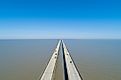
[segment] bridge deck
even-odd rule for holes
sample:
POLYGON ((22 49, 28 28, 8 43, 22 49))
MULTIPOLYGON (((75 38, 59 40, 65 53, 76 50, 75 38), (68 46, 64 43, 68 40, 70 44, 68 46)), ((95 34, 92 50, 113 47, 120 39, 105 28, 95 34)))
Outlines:
POLYGON ((59 41, 55 50, 51 57, 47 66, 42 76, 39 80, 51 80, 55 77, 53 75, 54 73, 56 64, 58 57, 59 53, 59 49, 61 42, 62 41, 59 41))
POLYGON ((59 53, 59 51, 61 43, 62 42, 63 57, 64 64, 64 68, 65 80, 83 80, 74 62, 69 52, 66 47, 65 43, 64 42, 60 40, 58 43, 56 48, 49 61, 47 66, 46 67, 46 68, 43 74, 39 80, 55 80, 54 75, 56 65, 59 53))
MULTIPOLYGON (((65 64, 67 69, 67 74, 68 80, 83 80, 80 74, 77 69, 75 64, 69 52, 66 47, 66 46, 62 40, 62 46, 63 44, 62 48, 63 46, 63 54, 65 59, 65 63, 67 64, 65 64)), ((67 78, 66 77, 66 79, 67 79, 67 78)))

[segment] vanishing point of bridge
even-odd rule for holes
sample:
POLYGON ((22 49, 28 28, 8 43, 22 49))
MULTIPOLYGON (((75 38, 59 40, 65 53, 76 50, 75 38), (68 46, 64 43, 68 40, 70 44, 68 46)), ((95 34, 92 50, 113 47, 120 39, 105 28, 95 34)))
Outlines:
POLYGON ((63 64, 64 76, 64 80, 83 80, 82 77, 79 72, 74 62, 74 61, 71 56, 64 42, 62 41, 64 40, 59 40, 59 41, 50 59, 48 62, 48 63, 43 73, 39 79, 40 80, 56 80, 55 77, 55 73, 57 61, 59 54, 60 47, 62 47, 63 57, 63 64))

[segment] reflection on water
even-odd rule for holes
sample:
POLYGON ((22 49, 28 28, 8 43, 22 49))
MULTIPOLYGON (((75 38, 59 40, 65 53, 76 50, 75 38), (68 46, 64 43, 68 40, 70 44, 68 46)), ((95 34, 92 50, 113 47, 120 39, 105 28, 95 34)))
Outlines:
MULTIPOLYGON (((44 40, 0 40, 0 80, 37 80, 37 79, 42 73, 46 65, 49 58, 52 53, 54 48, 55 48, 58 41, 56 40, 46 40, 42 39, 44 40)), ((121 40, 64 40, 76 64, 84 79, 85 80, 121 80, 121 40)), ((59 74, 59 70, 63 68, 59 67, 57 71, 57 76, 58 78, 60 74, 62 78, 62 72, 61 70, 59 74)), ((62 65, 60 60, 59 62, 58 65, 62 65)))

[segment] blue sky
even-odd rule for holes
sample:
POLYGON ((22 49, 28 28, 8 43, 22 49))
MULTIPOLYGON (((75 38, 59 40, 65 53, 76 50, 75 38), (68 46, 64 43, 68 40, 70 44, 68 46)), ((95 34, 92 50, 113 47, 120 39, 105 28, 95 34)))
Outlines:
POLYGON ((0 3, 0 39, 24 39, 33 38, 37 39, 48 38, 67 38, 86 39, 121 39, 121 1, 119 0, 5 0, 1 0, 0 3))

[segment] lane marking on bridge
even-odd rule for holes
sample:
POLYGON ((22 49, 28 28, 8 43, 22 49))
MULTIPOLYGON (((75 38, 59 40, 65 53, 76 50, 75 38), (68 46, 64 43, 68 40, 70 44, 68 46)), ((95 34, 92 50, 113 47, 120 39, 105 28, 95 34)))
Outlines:
POLYGON ((55 71, 55 68, 57 61, 59 53, 59 49, 61 44, 61 40, 59 40, 59 41, 56 48, 49 61, 47 65, 45 70, 44 71, 44 72, 40 78, 39 80, 53 80, 54 79, 54 75, 53 75, 55 71))
MULTIPOLYGON (((83 80, 83 79, 80 74, 71 56, 68 50, 67 49, 67 48, 64 42, 62 41, 63 57, 64 55, 65 61, 64 59, 65 63, 64 66, 65 66, 67 70, 67 74, 65 76, 65 80, 83 80)), ((66 74, 66 71, 65 72, 66 74)))

